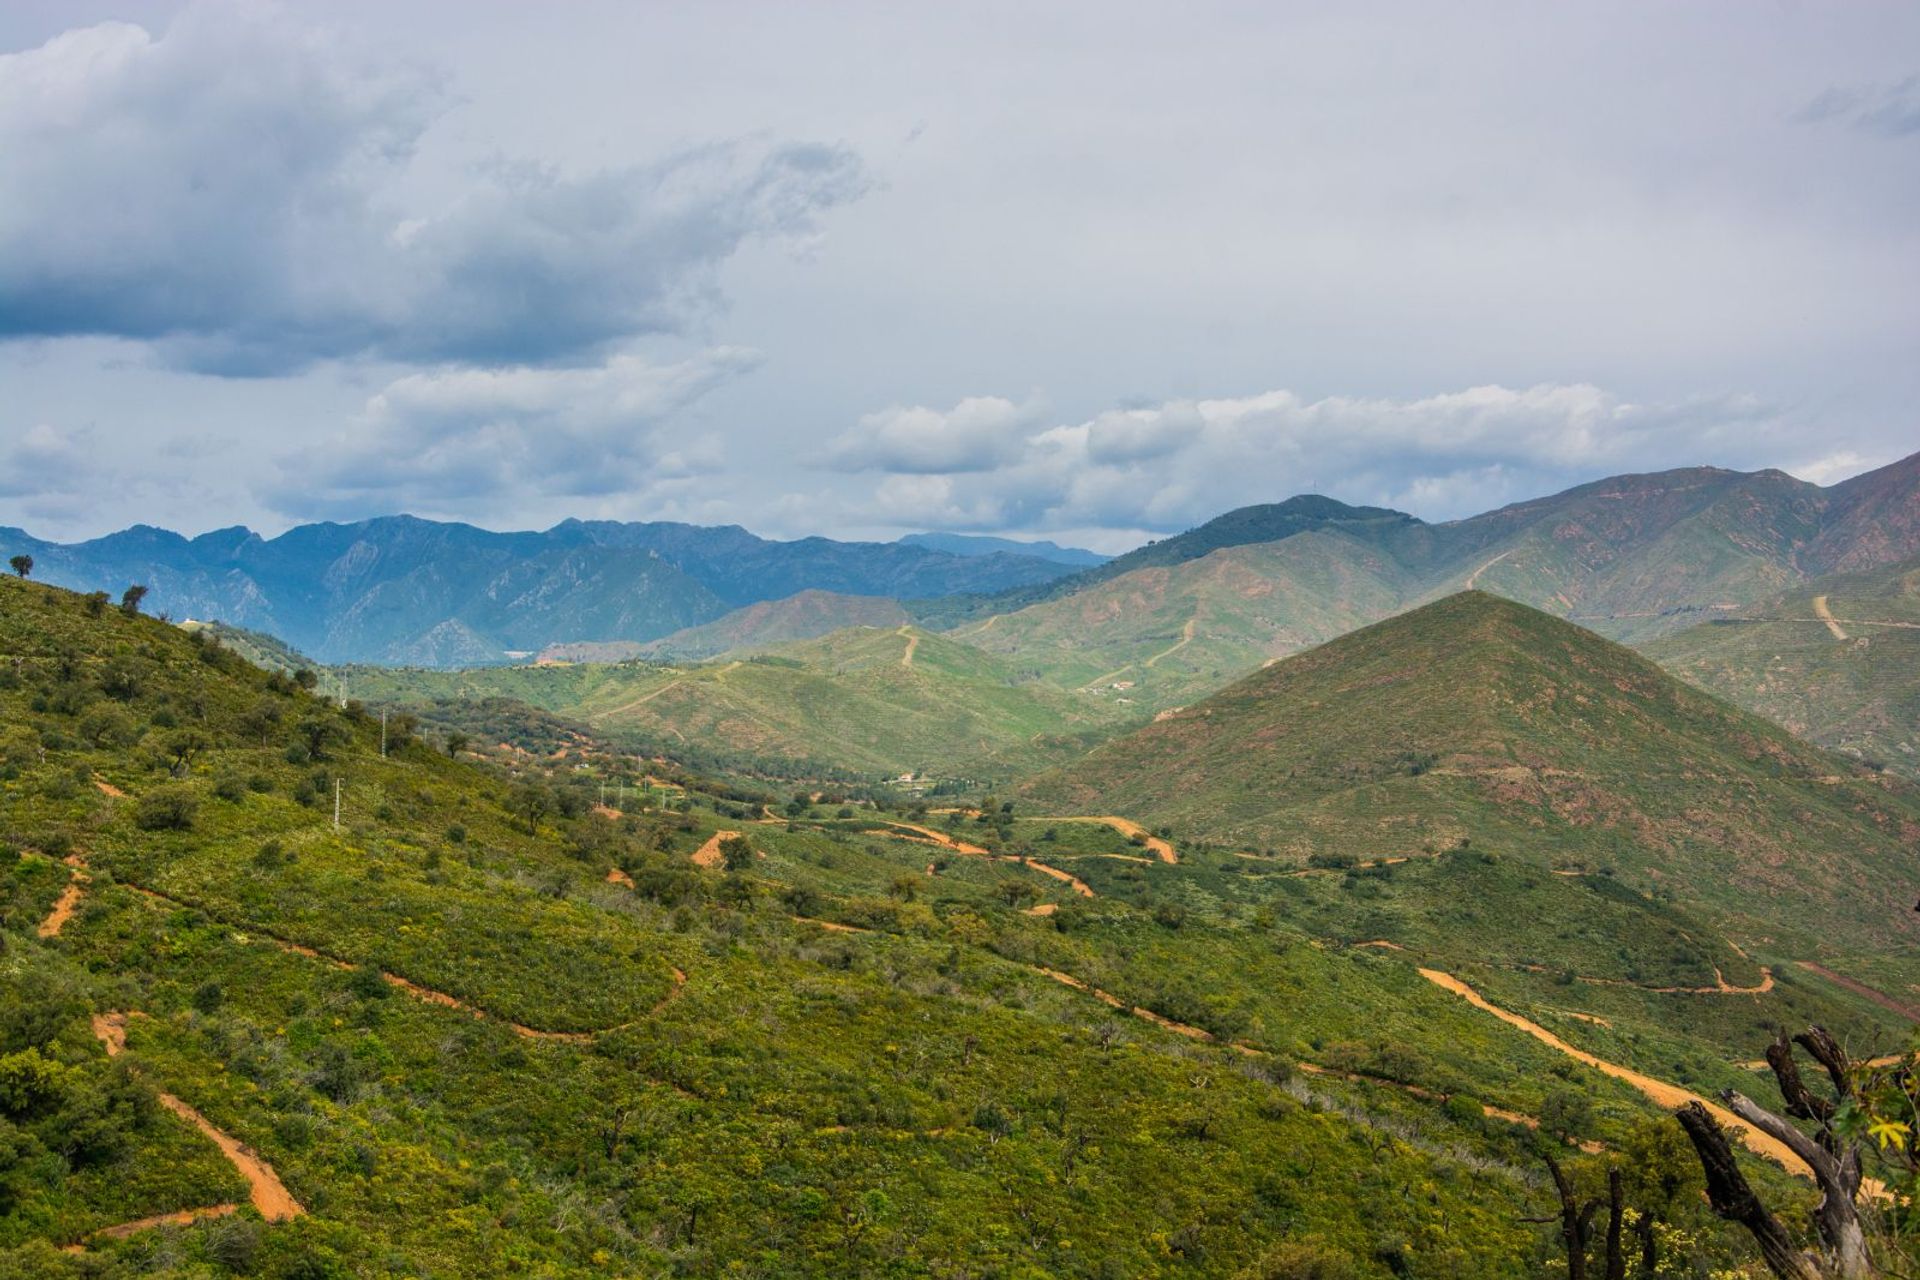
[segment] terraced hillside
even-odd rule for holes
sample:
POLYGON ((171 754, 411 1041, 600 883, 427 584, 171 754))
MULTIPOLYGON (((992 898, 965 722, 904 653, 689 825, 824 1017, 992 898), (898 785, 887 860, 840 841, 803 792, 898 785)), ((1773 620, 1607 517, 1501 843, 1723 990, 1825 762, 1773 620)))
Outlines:
POLYGON ((1892 566, 1861 573, 1822 578, 1722 619, 1667 636, 1647 647, 1646 653, 1676 675, 1783 725, 1812 742, 1882 765, 1909 778, 1920 778, 1920 559, 1908 559, 1892 566))
POLYGON ((1003 778, 1069 759, 1130 717, 1129 707, 1073 695, 1032 679, 977 648, 905 625, 891 628, 854 628, 742 658, 697 665, 625 664, 489 668, 457 672, 355 669, 350 684, 364 697, 403 705, 440 698, 507 697, 584 722, 603 734, 666 753, 688 747, 711 755, 819 768, 830 773, 876 776, 933 770, 943 777, 1003 778))

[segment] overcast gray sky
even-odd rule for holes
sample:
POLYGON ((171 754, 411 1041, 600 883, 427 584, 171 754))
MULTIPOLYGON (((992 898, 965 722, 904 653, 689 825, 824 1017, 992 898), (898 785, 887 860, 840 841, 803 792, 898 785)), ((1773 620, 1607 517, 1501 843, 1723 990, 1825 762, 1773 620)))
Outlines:
POLYGON ((566 516, 737 522, 767 535, 887 536, 928 527, 1043 535, 1113 550, 1243 504, 1311 490, 1445 519, 1616 472, 1683 465, 1774 466, 1826 483, 1920 447, 1920 7, 1909 4, 875 4, 15 3, 0 12, 0 519, 64 539, 147 521, 187 531, 409 512, 496 527, 542 527, 566 516))

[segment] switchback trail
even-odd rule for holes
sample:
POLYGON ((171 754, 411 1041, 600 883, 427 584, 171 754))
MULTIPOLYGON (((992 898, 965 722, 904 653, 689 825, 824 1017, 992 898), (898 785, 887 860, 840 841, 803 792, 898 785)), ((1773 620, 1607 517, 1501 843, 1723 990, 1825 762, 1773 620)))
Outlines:
MULTIPOLYGON (((576 1032, 544 1030, 521 1024, 489 1012, 448 993, 433 989, 391 972, 376 970, 387 984, 421 1002, 462 1012, 476 1020, 497 1022, 525 1039, 581 1045, 590 1044, 598 1037, 637 1025, 641 1018, 593 1030, 576 1032)), ((362 967, 357 963, 273 934, 255 923, 232 926, 256 934, 280 950, 351 972, 362 967)), ((121 886, 144 897, 174 907, 200 911, 218 918, 203 906, 122 880, 121 886)), ((683 991, 688 976, 678 966, 670 966, 672 985, 666 995, 647 1012, 646 1019, 657 1015, 683 991)))
MULTIPOLYGON (((1032 966, 1035 971, 1065 986, 1092 996, 1109 1007, 1129 1013, 1144 1021, 1191 1040, 1222 1045, 1247 1057, 1271 1057, 1266 1051, 1238 1041, 1223 1041, 1203 1028, 1178 1022, 1140 1006, 1130 1006, 1124 1001, 1069 974, 1042 966, 1032 966)), ((1398 1081, 1352 1072, 1341 1071, 1301 1060, 1297 1066, 1307 1074, 1396 1089, 1413 1096, 1432 1101, 1447 1102, 1450 1095, 1398 1081)), ((1538 1118, 1481 1102, 1483 1114, 1536 1130, 1541 1126, 1538 1118)), ((1581 1148, 1591 1153, 1605 1149, 1600 1143, 1580 1142, 1581 1148)))
MULTIPOLYGON (((157 1098, 165 1107, 190 1123, 215 1144, 248 1184, 251 1203, 268 1222, 279 1222, 304 1214, 304 1208, 288 1191, 273 1169, 251 1149, 216 1127, 195 1109, 170 1093, 156 1091, 157 1098)), ((110 1057, 115 1057, 125 1050, 127 1012, 93 1015, 91 1027, 110 1057)), ((128 1234, 146 1225, 159 1225, 155 1220, 128 1225, 128 1234)), ((213 1211, 191 1211, 205 1214, 213 1211)))
POLYGON ((1694 1101, 1704 1106, 1722 1127, 1736 1133, 1749 1149, 1778 1163, 1788 1171, 1806 1177, 1811 1173, 1787 1145, 1755 1128, 1720 1105, 1673 1084, 1667 1083, 1581 1050, 1523 1016, 1490 1003, 1466 982, 1442 971, 1422 967, 1417 971, 1428 981, 1467 1000, 1470 1004, 1517 1028, 1555 1050, 1633 1087, 1658 1105, 1671 1111, 1694 1101))
MULTIPOLYGON (((936 829, 898 821, 888 821, 885 825, 911 834, 896 834, 896 838, 911 839, 949 849, 964 855, 984 857, 996 861, 1019 863, 1068 885, 1075 893, 1088 898, 1096 896, 1091 887, 1069 873, 1039 861, 1006 854, 996 854, 986 848, 966 843, 936 829)), ((874 832, 883 835, 889 832, 874 832)))
POLYGON ((1129 839, 1140 838, 1145 846, 1163 863, 1177 864, 1179 859, 1171 843, 1149 833, 1147 829, 1132 820, 1118 816, 1107 815, 1103 816, 1081 816, 1040 818, 1035 821, 1058 822, 1088 822, 1105 824, 1129 839))

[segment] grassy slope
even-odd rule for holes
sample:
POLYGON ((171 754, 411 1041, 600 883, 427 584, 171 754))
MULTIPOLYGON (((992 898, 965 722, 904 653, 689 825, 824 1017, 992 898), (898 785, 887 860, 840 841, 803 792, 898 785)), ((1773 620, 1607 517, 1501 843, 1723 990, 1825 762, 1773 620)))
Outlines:
MULTIPOLYGON (((1520 1130, 1400 1089, 1396 1081, 1538 1113, 1557 1090, 1586 1092, 1598 1107, 1589 1132, 1616 1144, 1649 1115, 1639 1098, 1435 989, 1398 955, 1323 945, 1311 901, 1197 849, 1179 866, 1095 857, 1132 848, 1104 829, 1025 818, 968 839, 1072 865, 1100 894, 1083 900, 1030 869, 861 833, 872 822, 813 814, 787 828, 716 812, 553 820, 531 835, 508 811, 504 785, 415 745, 379 760, 375 725, 287 691, 158 622, 84 615, 71 596, 0 583, 0 708, 12 729, 0 769, 0 823, 17 844, 80 849, 95 879, 79 914, 52 944, 24 931, 61 887, 57 868, 35 856, 6 869, 0 911, 10 955, 69 974, 82 999, 59 1015, 58 1051, 88 1072, 105 1069, 85 1030, 86 1008, 145 1010, 128 1028, 138 1077, 184 1097, 271 1162, 310 1215, 262 1232, 250 1266, 257 1275, 911 1274, 1200 1276, 1236 1274, 1269 1249, 1325 1250, 1365 1277, 1537 1275, 1553 1243, 1519 1220, 1541 1208, 1536 1160, 1520 1130), (344 831, 294 795, 318 766, 286 758, 298 725, 318 719, 344 733, 320 767, 346 781, 344 831), (1122 998, 1281 1057, 1253 1059, 1152 1027, 1035 973, 1036 964, 1074 974, 1122 998), (407 998, 275 942, 276 935, 453 992, 490 1018, 407 998), (691 871, 687 855, 719 828, 745 829, 762 856, 740 877, 691 871), (172 785, 200 802, 191 831, 147 832, 132 823, 143 797, 172 785), (138 746, 92 747, 77 734, 114 706, 146 730, 138 746), (185 781, 168 782, 158 750, 185 728, 206 736, 185 781), (504 1016, 556 1031, 628 1021, 585 1044, 515 1035, 504 1016), (1013 883, 1061 905, 1050 919, 1021 914, 1013 883), (1368 1076, 1287 1078, 1293 1057, 1368 1076), (873 932, 827 934, 794 914, 841 920, 873 932), (676 996, 655 1009, 670 964, 688 974, 676 996), (248 719, 263 704, 282 709, 278 727, 248 719), (606 882, 616 863, 639 887, 606 882)), ((1817 1016, 1857 1039, 1885 1035, 1884 1014, 1801 986, 1704 1012, 1695 1000, 1602 988, 1529 986, 1529 975, 1488 972, 1504 999, 1622 1057, 1724 1083, 1757 1018, 1817 1016), (1552 1011, 1604 1001, 1615 1023, 1605 1035, 1552 1011)), ((231 1177, 189 1134, 143 1129, 111 1180, 53 1173, 17 1233, 58 1243, 122 1216, 230 1197, 231 1177)), ((0 1254, 0 1275, 225 1274, 226 1225, 103 1246, 85 1263, 38 1245, 0 1254)), ((1695 1214, 1708 1259, 1740 1256, 1736 1239, 1695 1214)), ((1285 881, 1338 895, 1339 877, 1285 881)))
POLYGON ((1201 697, 1269 659, 1312 646, 1393 611, 1402 601, 1408 574, 1379 549, 1339 533, 1309 532, 1278 542, 1228 548, 1177 565, 1146 567, 1089 587, 1070 597, 1034 606, 955 633, 955 637, 1000 656, 1006 662, 1069 690, 1095 686, 1092 695, 1157 711, 1201 697), (1114 691, 1109 685, 1125 681, 1133 687, 1114 691))
POLYGON ((707 750, 798 761, 828 761, 838 768, 878 775, 933 769, 945 776, 1008 776, 1076 755, 1095 736, 1124 721, 1126 708, 1109 706, 1021 679, 999 660, 967 645, 916 630, 857 628, 786 646, 762 658, 685 667, 626 664, 613 666, 525 667, 457 672, 367 671, 354 674, 355 691, 380 701, 502 695, 588 723, 602 733, 671 750, 677 742, 707 750), (912 666, 902 665, 910 636, 917 638, 912 666))
POLYGON ((642 655, 664 660, 699 660, 724 653, 757 652, 851 627, 897 627, 909 621, 906 610, 895 600, 883 597, 849 595, 809 589, 783 599, 749 604, 709 623, 681 630, 644 646, 642 655))
MULTIPOLYGON (((1429 901, 1458 915, 1467 870, 1485 854, 1518 860, 1535 869, 1607 873, 1629 904, 1644 890, 1777 955, 1816 960, 1839 948, 1916 954, 1912 906, 1920 880, 1912 850, 1920 819, 1915 797, 1669 678, 1651 663, 1584 630, 1483 594, 1464 593, 1290 659, 1031 784, 1034 799, 1095 813, 1129 803, 1136 818, 1273 859, 1278 871, 1317 855, 1410 859, 1408 875, 1432 877, 1429 901)), ((1510 937, 1507 953, 1536 948, 1542 940, 1527 932, 1510 937)), ((1583 878, 1562 876, 1561 893, 1586 895, 1583 878)), ((1534 917, 1485 907, 1508 920, 1534 917)))
POLYGON ((1675 674, 1773 720, 1823 746, 1879 762, 1909 778, 1920 777, 1920 560, 1910 559, 1881 570, 1822 579, 1747 609, 1724 621, 1700 625, 1656 641, 1645 652, 1675 674), (1821 596, 1847 638, 1839 639, 1817 615, 1813 600, 1821 596))

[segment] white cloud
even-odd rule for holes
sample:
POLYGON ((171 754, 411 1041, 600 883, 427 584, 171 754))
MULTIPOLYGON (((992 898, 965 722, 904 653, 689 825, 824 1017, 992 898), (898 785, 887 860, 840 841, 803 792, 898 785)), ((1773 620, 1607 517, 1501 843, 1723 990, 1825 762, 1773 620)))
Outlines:
POLYGON ((852 470, 875 470, 906 474, 961 473, 987 471, 1013 460, 1019 454, 1026 432, 1038 423, 1038 407, 997 397, 973 397, 962 400, 949 411, 919 406, 889 408, 864 416, 856 429, 841 436, 830 446, 829 455, 835 466, 852 470))
POLYGON ((1781 414, 1747 396, 1717 397, 1670 404, 1637 404, 1588 384, 1546 384, 1522 389, 1486 385, 1413 399, 1332 396, 1311 401, 1284 389, 1246 397, 1171 401, 1027 431, 1017 442, 998 441, 991 472, 970 454, 968 467, 939 468, 923 453, 888 447, 874 439, 902 422, 945 421, 935 410, 898 409, 868 418, 842 441, 843 456, 864 458, 872 468, 892 470, 873 493, 871 517, 882 524, 960 528, 1185 527, 1232 507, 1316 490, 1349 501, 1403 506, 1431 518, 1463 514, 1626 467, 1727 461, 1791 438, 1781 414))
POLYGON ((293 516, 357 516, 397 510, 477 515, 537 498, 639 497, 662 485, 711 472, 721 464, 718 440, 665 426, 715 388, 750 371, 759 362, 756 352, 720 347, 676 363, 658 364, 628 353, 587 368, 448 368, 402 376, 369 399, 355 423, 338 437, 284 456, 279 477, 266 496, 273 507, 293 516))
POLYGON ((635 334, 677 330, 715 300, 717 268, 749 240, 810 234, 821 211, 859 196, 866 183, 855 156, 837 147, 787 143, 714 145, 684 150, 660 161, 572 175, 536 165, 495 164, 470 173, 463 190, 441 199, 405 194, 415 149, 449 103, 435 76, 289 22, 273 8, 219 3, 190 7, 159 37, 126 22, 72 30, 30 51, 0 56, 0 337, 116 336, 150 342, 170 363, 228 373, 284 372, 326 358, 370 354, 406 361, 543 362, 586 357, 635 334))

